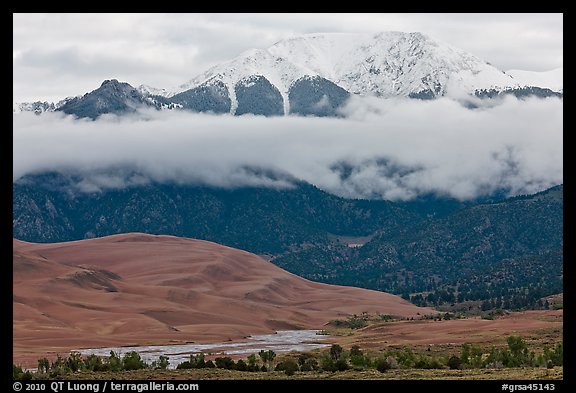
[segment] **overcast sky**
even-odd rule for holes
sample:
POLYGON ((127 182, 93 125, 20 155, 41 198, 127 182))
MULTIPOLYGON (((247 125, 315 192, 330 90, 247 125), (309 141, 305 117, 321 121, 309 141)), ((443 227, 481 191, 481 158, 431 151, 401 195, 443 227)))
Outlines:
POLYGON ((479 56, 502 70, 517 69, 543 71, 563 66, 563 14, 557 14, 13 14, 13 102, 42 100, 57 101, 67 96, 83 94, 98 87, 104 79, 119 79, 135 86, 146 84, 156 87, 173 87, 184 83, 212 65, 228 60, 251 48, 266 48, 278 41, 298 34, 321 32, 362 32, 367 33, 392 30, 410 32, 419 31, 479 56))

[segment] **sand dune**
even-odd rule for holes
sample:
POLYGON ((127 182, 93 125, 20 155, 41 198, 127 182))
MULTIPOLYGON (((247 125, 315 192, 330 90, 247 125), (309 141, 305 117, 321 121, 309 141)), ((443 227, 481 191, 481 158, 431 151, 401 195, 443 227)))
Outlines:
POLYGON ((13 241, 13 256, 14 362, 34 362, 40 356, 66 352, 73 348, 189 342, 218 342, 243 338, 249 335, 270 333, 280 329, 320 328, 330 320, 364 312, 410 317, 435 312, 430 309, 417 307, 397 296, 371 290, 322 284, 309 281, 285 271, 255 255, 206 241, 136 233, 64 243, 40 244, 13 241))

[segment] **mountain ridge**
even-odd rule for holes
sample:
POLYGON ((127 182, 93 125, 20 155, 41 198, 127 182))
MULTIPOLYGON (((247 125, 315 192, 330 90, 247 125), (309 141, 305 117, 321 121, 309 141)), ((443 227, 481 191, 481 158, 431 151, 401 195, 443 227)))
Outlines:
POLYGON ((468 97, 490 98, 504 94, 513 94, 522 97, 529 95, 544 97, 563 95, 563 69, 542 73, 514 70, 508 73, 498 69, 480 58, 423 34, 392 31, 371 34, 333 33, 317 33, 298 36, 279 41, 268 48, 247 50, 231 60, 217 64, 175 89, 161 89, 144 85, 129 87, 122 97, 114 97, 99 88, 81 97, 70 98, 59 104, 43 103, 13 104, 13 113, 30 110, 40 113, 46 111, 61 111, 81 117, 95 118, 104 113, 131 113, 136 105, 161 109, 182 109, 198 112, 229 113, 233 115, 250 114, 269 116, 289 115, 340 116, 339 112, 349 96, 405 97, 420 99, 447 97, 459 100, 468 97), (315 86, 306 86, 304 96, 313 96, 314 100, 301 98, 303 94, 291 94, 295 85, 311 80, 316 80, 315 86), (257 78, 258 86, 246 86, 246 81, 257 78))

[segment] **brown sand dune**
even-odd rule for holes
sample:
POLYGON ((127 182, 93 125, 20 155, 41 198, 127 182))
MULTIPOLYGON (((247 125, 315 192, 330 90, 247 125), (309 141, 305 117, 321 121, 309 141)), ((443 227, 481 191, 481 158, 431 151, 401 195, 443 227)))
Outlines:
POLYGON ((370 290, 315 283, 287 272, 253 254, 205 241, 165 236, 146 235, 137 233, 64 243, 40 244, 13 241, 13 256, 14 362, 26 363, 46 354, 64 353, 71 349, 84 347, 191 342, 218 342, 243 338, 249 335, 268 333, 278 330, 304 328, 320 328, 330 320, 364 312, 388 314, 405 317, 435 313, 432 309, 417 307, 397 296, 370 290))

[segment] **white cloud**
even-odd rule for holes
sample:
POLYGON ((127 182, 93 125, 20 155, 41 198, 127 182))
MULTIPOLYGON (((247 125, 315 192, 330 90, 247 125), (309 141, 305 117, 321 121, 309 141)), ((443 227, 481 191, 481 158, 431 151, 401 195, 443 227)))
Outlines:
POLYGON ((563 182, 563 102, 557 98, 521 100, 511 97, 492 107, 470 110, 449 99, 428 101, 402 100, 356 99, 347 108, 349 119, 288 117, 270 118, 255 116, 240 117, 149 111, 127 117, 104 116, 98 121, 76 120, 53 112, 38 116, 27 113, 14 116, 13 180, 26 174, 49 170, 73 170, 84 174, 85 180, 81 187, 85 191, 139 184, 150 180, 196 183, 234 187, 245 185, 287 187, 291 177, 304 180, 330 192, 347 197, 362 197, 401 200, 429 193, 467 199, 504 189, 512 195, 535 192, 563 182), (270 171, 281 175, 269 177, 270 171))

